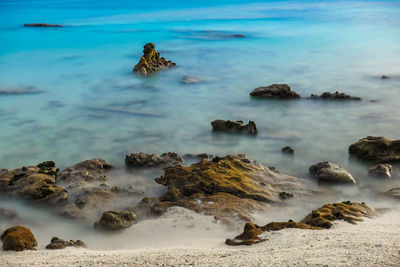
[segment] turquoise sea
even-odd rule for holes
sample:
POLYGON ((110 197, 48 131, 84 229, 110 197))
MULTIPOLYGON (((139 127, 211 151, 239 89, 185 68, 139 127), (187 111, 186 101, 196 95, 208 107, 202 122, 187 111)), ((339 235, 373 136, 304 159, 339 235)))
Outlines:
POLYGON ((86 159, 102 157, 117 165, 123 165, 125 154, 137 152, 158 153, 173 151, 183 154, 205 152, 214 154, 243 153, 262 163, 299 176, 306 176, 309 165, 318 161, 327 160, 343 165, 360 181, 367 175, 367 166, 349 157, 347 150, 349 145, 366 136, 373 135, 399 139, 400 111, 400 1, 394 1, 170 1, 139 1, 135 0, 97 1, 1 0, 0 5, 0 90, 30 90, 31 94, 0 95, 0 168, 14 168, 53 159, 62 168, 86 159), (363 101, 333 102, 307 100, 283 101, 256 100, 250 98, 249 92, 256 87, 274 83, 287 83, 302 96, 329 91, 342 91, 351 95, 363 97, 363 101), (133 74, 132 69, 141 56, 143 47, 147 42, 153 42, 164 57, 177 63, 177 67, 146 78, 133 74), (259 128, 259 136, 253 137, 212 134, 210 123, 213 119, 254 120, 259 128), (22 24, 36 22, 64 24, 65 28, 24 28, 22 24), (184 74, 205 79, 204 83, 189 85, 179 83, 184 74), (287 145, 294 147, 297 153, 293 158, 282 155, 280 149, 287 145), (228 38, 232 34, 244 34, 246 38, 228 38), (386 74, 390 79, 379 79, 386 74))

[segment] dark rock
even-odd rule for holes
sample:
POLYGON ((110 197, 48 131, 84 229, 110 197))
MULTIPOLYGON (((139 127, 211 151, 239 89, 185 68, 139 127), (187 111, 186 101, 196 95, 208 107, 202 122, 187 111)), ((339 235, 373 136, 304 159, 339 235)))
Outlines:
POLYGON ((32 23, 30 24, 24 24, 24 27, 64 27, 63 25, 55 24, 38 23, 32 23))
POLYGON ((72 240, 68 241, 61 239, 57 237, 53 237, 51 240, 51 243, 46 246, 46 249, 63 249, 67 247, 86 247, 86 245, 80 240, 75 240, 77 241, 72 240))
POLYGON ((125 161, 125 165, 128 167, 134 168, 147 167, 168 168, 177 166, 184 165, 184 161, 181 156, 174 152, 168 152, 164 153, 160 156, 156 154, 138 153, 134 153, 126 156, 125 161))
POLYGON ((281 99, 291 99, 300 98, 300 95, 295 92, 291 90, 290 86, 286 84, 272 84, 272 85, 264 87, 259 87, 254 89, 250 94, 251 96, 256 97, 262 98, 281 99))
POLYGON ((244 38, 247 37, 243 34, 233 34, 233 37, 238 38, 244 38))
POLYGON ((382 77, 381 75, 381 79, 389 79, 391 77, 387 76, 383 75, 382 77))
POLYGON ((369 174, 372 176, 383 178, 391 178, 392 168, 393 167, 389 164, 379 164, 374 166, 369 169, 369 174))
POLYGON ((3 250, 23 251, 24 250, 35 250, 36 245, 37 247, 37 242, 35 238, 30 229, 27 228, 22 226, 15 226, 10 228, 9 228, 5 231, 3 233, 0 238, 3 242, 3 250))
POLYGON ((279 194, 279 198, 282 200, 287 200, 293 198, 294 196, 293 194, 286 192, 280 192, 279 194))
POLYGON ((246 124, 242 121, 221 120, 215 120, 211 123, 213 130, 214 131, 218 132, 235 133, 241 133, 251 135, 256 135, 258 131, 256 125, 253 121, 249 121, 249 122, 250 123, 246 124))
POLYGON ((181 81, 180 83, 185 84, 193 84, 200 83, 203 81, 198 78, 191 76, 184 76, 181 81))
POLYGON ((286 146, 282 148, 281 151, 286 154, 293 154, 291 155, 295 154, 295 150, 292 148, 288 146, 286 146))
POLYGON ((206 153, 202 153, 198 154, 186 154, 185 153, 184 158, 188 158, 203 159, 210 159, 215 158, 215 155, 206 153))
POLYGON ((365 160, 382 163, 387 162, 393 162, 400 161, 400 140, 391 140, 384 137, 380 137, 368 136, 351 145, 349 148, 349 153, 358 157, 365 160))
POLYGON ((315 176, 318 180, 319 181, 325 183, 335 183, 339 184, 348 183, 356 183, 355 179, 352 176, 349 172, 342 167, 338 165, 328 162, 322 162, 311 165, 309 168, 309 171, 311 175, 315 176))
POLYGON ((332 100, 361 100, 361 98, 359 97, 355 97, 348 95, 344 93, 339 93, 337 90, 335 93, 327 92, 322 93, 320 96, 312 94, 312 95, 309 97, 313 99, 332 100))
POLYGON ((171 61, 167 61, 164 57, 160 57, 160 53, 155 50, 155 45, 152 43, 148 43, 144 46, 143 55, 138 63, 134 67, 133 72, 139 73, 145 75, 159 71, 159 70, 168 68, 176 66, 176 63, 175 63, 171 61))
POLYGON ((116 210, 112 211, 105 211, 99 221, 95 222, 94 227, 94 229, 104 231, 120 231, 130 227, 131 226, 135 223, 136 223, 137 219, 136 214, 129 210, 116 210))

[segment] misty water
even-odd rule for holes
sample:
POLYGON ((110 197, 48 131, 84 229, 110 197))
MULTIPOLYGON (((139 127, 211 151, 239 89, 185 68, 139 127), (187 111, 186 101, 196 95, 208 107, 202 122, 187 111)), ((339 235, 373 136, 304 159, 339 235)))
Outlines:
MULTIPOLYGON (((249 158, 295 176, 307 178, 309 164, 326 160, 339 164, 350 171, 358 182, 357 186, 342 190, 338 200, 378 186, 391 187, 398 185, 399 178, 397 170, 391 182, 377 182, 367 176, 369 165, 348 156, 348 146, 367 135, 399 139, 400 111, 400 3, 396 1, 248 1, 159 1, 144 2, 135 0, 93 1, 4 0, 0 2, 0 102, 0 168, 15 168, 53 159, 60 169, 94 157, 105 158, 116 166, 124 166, 124 155, 136 152, 157 153, 172 151, 179 153, 209 153, 219 155, 244 152, 249 158), (133 74, 132 70, 142 54, 143 45, 152 41, 164 57, 177 63, 177 67, 146 77, 133 74), (212 133, 210 122, 216 119, 254 120, 260 132, 256 137, 212 133), (295 100, 254 100, 248 95, 255 87, 286 82, 305 99, 295 100), (339 91, 360 97, 362 101, 316 101, 305 98, 312 94, 320 94, 326 91, 339 91), (64 24, 65 28, 24 28, 22 24, 35 22, 64 24), (198 84, 180 84, 185 74, 204 80, 198 84), (288 145, 297 151, 293 157, 281 154, 281 148, 288 145), (11 90, 23 91, 28 94, 5 94, 11 90), (244 34, 246 38, 232 38, 233 34, 244 34), (391 79, 380 79, 383 74, 391 79)), ((149 175, 142 184, 145 196, 163 190, 153 182, 154 175, 149 175)), ((24 204, 16 203, 14 208, 23 209, 24 204)))

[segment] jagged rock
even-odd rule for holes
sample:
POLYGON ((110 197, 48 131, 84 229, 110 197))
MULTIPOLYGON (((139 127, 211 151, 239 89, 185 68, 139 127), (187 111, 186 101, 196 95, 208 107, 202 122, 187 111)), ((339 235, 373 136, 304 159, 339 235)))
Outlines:
POLYGON ((46 249, 63 249, 67 247, 86 247, 86 245, 80 240, 75 240, 77 241, 72 240, 68 241, 61 239, 57 237, 53 237, 51 240, 51 243, 46 246, 46 249))
POLYGON ((318 96, 313 94, 309 97, 313 99, 334 100, 361 100, 361 98, 359 97, 355 97, 348 95, 344 93, 339 93, 337 90, 335 93, 327 92, 325 92, 318 96))
POLYGON ((346 183, 356 183, 355 179, 352 176, 349 172, 342 167, 338 165, 328 162, 322 162, 311 165, 309 168, 309 171, 311 175, 315 176, 318 180, 319 181, 325 183, 339 183, 337 184, 346 183))
POLYGON ((221 120, 215 120, 211 123, 213 130, 214 131, 218 132, 235 133, 241 133, 251 135, 256 135, 258 132, 256 125, 253 121, 249 121, 249 122, 250 123, 246 124, 242 121, 221 120))
POLYGON ((23 226, 14 226, 4 231, 0 238, 3 242, 3 250, 23 251, 24 250, 35 250, 36 245, 37 247, 37 242, 35 238, 30 229, 27 228, 23 226))
POLYGON ((212 160, 204 159, 200 163, 193 164, 189 167, 181 166, 167 169, 164 175, 156 179, 157 183, 168 186, 168 191, 159 197, 159 201, 151 206, 151 210, 153 214, 163 214, 169 207, 178 206, 193 210, 197 212, 215 216, 218 219, 226 222, 230 222, 236 218, 242 221, 249 221, 252 217, 252 212, 258 210, 260 211, 279 201, 279 192, 288 191, 302 195, 311 195, 316 192, 302 179, 282 174, 278 174, 261 165, 246 158, 242 153, 238 155, 230 155, 223 157, 217 157, 212 160))
POLYGON ((24 27, 65 27, 62 25, 58 24, 54 24, 38 23, 32 23, 28 24, 24 24, 24 27))
POLYGON ((292 148, 288 146, 286 146, 282 148, 281 151, 286 154, 291 154, 291 155, 295 154, 295 150, 292 148))
POLYGON ((272 84, 272 85, 264 87, 259 87, 254 89, 250 94, 252 97, 279 99, 291 99, 300 98, 300 95, 295 92, 291 90, 290 86, 286 84, 272 84))
POLYGON ((374 166, 369 169, 369 174, 372 176, 384 178, 391 178, 392 168, 393 167, 389 164, 379 164, 374 166))
POLYGON ((144 46, 143 55, 138 63, 134 67, 133 72, 139 73, 145 75, 159 71, 159 70, 168 68, 176 66, 176 63, 175 63, 171 61, 167 61, 164 57, 160 57, 160 53, 155 50, 155 45, 152 43, 148 43, 144 46))
POLYGON ((134 153, 126 156, 125 161, 125 166, 135 168, 142 167, 147 167, 168 168, 183 165, 184 161, 181 156, 174 152, 168 152, 164 153, 160 156, 156 154, 138 153, 134 153))
POLYGON ((291 220, 287 222, 273 222, 269 223, 264 226, 259 226, 252 223, 246 223, 242 234, 233 239, 226 239, 225 244, 234 246, 241 245, 251 245, 267 240, 260 237, 261 234, 266 231, 278 231, 283 229, 292 228, 315 230, 328 229, 332 226, 333 221, 338 220, 344 220, 350 223, 355 224, 360 221, 362 221, 362 217, 366 217, 370 218, 376 216, 377 214, 375 210, 364 203, 353 203, 349 201, 340 203, 326 204, 320 208, 311 212, 300 222, 295 222, 291 220))
POLYGON ((200 83, 203 81, 198 78, 191 76, 183 76, 182 81, 181 79, 180 83, 185 84, 193 84, 200 83))
POLYGON ((368 136, 351 145, 349 148, 349 153, 358 157, 365 160, 382 163, 385 162, 391 162, 400 161, 400 140, 391 140, 384 137, 380 137, 368 136))
POLYGON ((120 231, 130 227, 131 226, 135 223, 136 223, 137 219, 136 214, 129 210, 116 210, 112 211, 105 211, 99 221, 95 222, 94 227, 94 229, 98 230, 107 231, 120 231))

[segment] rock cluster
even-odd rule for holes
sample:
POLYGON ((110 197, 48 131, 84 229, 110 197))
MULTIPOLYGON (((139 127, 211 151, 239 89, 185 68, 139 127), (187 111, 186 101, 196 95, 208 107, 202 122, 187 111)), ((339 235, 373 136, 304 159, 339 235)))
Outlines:
POLYGON ((35 238, 30 229, 27 228, 23 226, 16 226, 9 228, 3 232, 0 238, 3 242, 3 247, 2 245, 3 250, 23 251, 24 250, 35 250, 35 247, 37 247, 37 242, 35 238))
POLYGON ((155 45, 152 43, 148 43, 144 46, 143 55, 142 57, 141 57, 139 62, 134 66, 133 71, 134 72, 139 73, 145 75, 159 71, 159 70, 168 68, 176 66, 176 63, 175 63, 171 61, 167 61, 164 57, 160 57, 160 53, 155 50, 155 45))
POLYGON ((309 173, 317 178, 319 182, 326 183, 336 183, 340 184, 345 183, 356 183, 356 182, 352 175, 346 170, 342 167, 338 165, 334 164, 330 162, 321 162, 311 165, 309 168, 309 173))
POLYGON ((238 133, 252 135, 256 135, 258 132, 256 125, 253 121, 249 121, 247 125, 242 121, 221 120, 217 119, 219 120, 214 120, 211 124, 213 131, 217 132, 234 133, 238 133))
POLYGON ((114 210, 112 211, 107 211, 103 213, 99 221, 95 222, 94 227, 95 230, 106 231, 120 231, 130 227, 131 226, 135 223, 137 222, 137 218, 134 212, 130 210, 114 210))
POLYGON ((400 140, 391 140, 384 137, 380 137, 368 136, 351 145, 349 148, 349 153, 358 157, 361 159, 379 163, 400 161, 400 140))
POLYGON ((141 168, 145 167, 147 168, 151 167, 164 168, 168 168, 177 166, 184 165, 184 161, 181 156, 174 152, 170 152, 164 153, 160 156, 156 154, 149 154, 140 152, 142 153, 133 153, 129 155, 126 155, 125 162, 125 166, 133 168, 141 168))
POLYGON ((300 95, 295 92, 291 90, 290 86, 286 84, 273 84, 269 86, 255 88, 250 94, 251 96, 256 97, 262 98, 279 99, 293 99, 300 98, 300 95))
POLYGON ((46 249, 63 249, 67 247, 86 247, 85 243, 83 241, 79 240, 74 241, 74 240, 67 241, 59 238, 58 237, 54 237, 51 239, 51 243, 46 246, 46 249))
POLYGON ((327 92, 325 92, 318 96, 313 94, 309 97, 313 99, 332 100, 361 100, 361 98, 348 95, 345 93, 341 93, 337 91, 335 93, 327 92))

